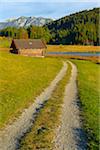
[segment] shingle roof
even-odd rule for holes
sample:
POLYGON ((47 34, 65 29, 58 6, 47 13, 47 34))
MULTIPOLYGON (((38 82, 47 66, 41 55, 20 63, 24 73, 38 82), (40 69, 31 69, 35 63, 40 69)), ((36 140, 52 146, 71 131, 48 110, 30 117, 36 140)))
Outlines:
POLYGON ((15 45, 16 49, 41 49, 46 48, 46 45, 44 41, 40 39, 15 39, 12 41, 11 48, 13 48, 13 43, 15 45))

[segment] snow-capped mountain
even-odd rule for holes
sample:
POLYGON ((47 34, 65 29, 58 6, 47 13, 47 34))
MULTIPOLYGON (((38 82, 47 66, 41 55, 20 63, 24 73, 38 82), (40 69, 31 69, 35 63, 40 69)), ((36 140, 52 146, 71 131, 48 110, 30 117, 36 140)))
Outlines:
POLYGON ((5 22, 0 22, 0 29, 3 29, 7 27, 18 27, 16 28, 23 27, 27 27, 31 25, 40 26, 42 26, 52 21, 52 19, 40 17, 20 17, 16 19, 10 19, 5 22))

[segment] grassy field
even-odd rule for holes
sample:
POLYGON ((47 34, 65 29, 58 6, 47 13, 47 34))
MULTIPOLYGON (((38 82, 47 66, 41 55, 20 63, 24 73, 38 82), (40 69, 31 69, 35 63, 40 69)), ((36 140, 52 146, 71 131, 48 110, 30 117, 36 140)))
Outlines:
MULTIPOLYGON (((55 76, 60 69, 62 65, 62 64, 59 58, 31 58, 15 55, 10 54, 6 52, 0 52, 0 107, 1 114, 0 123, 0 127, 2 128, 5 124, 9 122, 21 112, 23 108, 27 107, 29 105, 33 102, 35 97, 46 87, 55 76)), ((83 117, 83 126, 85 130, 88 134, 88 143, 89 149, 94 150, 98 150, 99 132, 98 128, 99 126, 98 122, 99 118, 99 114, 98 105, 100 89, 100 80, 99 82, 100 70, 99 65, 89 61, 75 60, 71 60, 77 65, 78 69, 78 85, 79 95, 81 103, 82 112, 81 113, 83 117)), ((60 45, 58 46, 48 46, 47 51, 100 51, 99 47, 91 46, 64 46, 60 45)), ((32 133, 36 134, 37 131, 39 127, 38 125, 39 121, 42 124, 45 118, 48 119, 49 118, 49 114, 48 110, 50 106, 50 110, 56 108, 55 104, 53 105, 52 99, 51 101, 51 105, 47 103, 45 109, 44 109, 40 112, 42 116, 46 112, 48 112, 45 117, 42 117, 42 121, 41 118, 37 118, 36 124, 36 128, 32 128, 32 133)), ((64 79, 57 88, 52 98, 53 100, 57 101, 56 97, 62 95, 62 93, 64 86, 64 79), (56 91, 58 90, 59 92, 56 91)), ((47 143, 49 139, 53 136, 52 132, 50 138, 48 134, 43 132, 43 135, 39 135, 41 137, 40 146, 42 145, 42 138, 48 138, 47 143)), ((32 142, 31 138, 32 134, 30 133, 27 137, 22 143, 22 148, 25 142, 26 146, 27 145, 27 141, 31 141, 32 142)), ((0 42, 0 48, 7 47, 8 47, 9 43, 5 44, 6 41, 3 38, 4 42, 4 43, 0 42)), ((52 120, 52 115, 57 118, 56 113, 50 111, 51 117, 51 122, 52 120)), ((33 137, 33 141, 36 141, 37 143, 38 137, 37 135, 37 138, 33 137)), ((50 119, 47 123, 49 124, 50 119)), ((54 122, 54 117, 53 120, 54 122)))
POLYGON ((39 113, 33 126, 30 131, 30 132, 27 133, 20 143, 20 150, 31 150, 44 149, 48 150, 53 149, 53 145, 52 141, 54 137, 55 133, 55 129, 59 126, 60 120, 59 120, 63 101, 63 96, 65 88, 66 83, 68 82, 71 74, 71 66, 69 65, 67 73, 63 79, 59 82, 57 87, 53 93, 51 98, 47 101, 42 109, 39 113))
POLYGON ((78 85, 79 95, 81 103, 82 113, 81 113, 83 117, 83 126, 86 132, 87 132, 88 144, 90 150, 95 150, 99 149, 99 103, 100 83, 99 79, 100 75, 100 66, 94 63, 88 61, 74 60, 72 61, 77 65, 78 69, 78 85))
POLYGON ((11 38, 0 37, 0 47, 1 49, 5 48, 9 48, 11 43, 11 38))
POLYGON ((100 51, 100 46, 85 46, 71 45, 48 45, 47 48, 47 52, 96 52, 100 51))
POLYGON ((19 113, 23 110, 23 108, 27 107, 30 103, 34 102, 34 98, 43 91, 44 88, 49 85, 50 81, 53 80, 53 79, 59 71, 62 65, 62 62, 55 58, 54 59, 50 58, 33 58, 15 55, 14 54, 10 54, 6 52, 0 52, 0 109, 1 113, 0 120, 0 127, 2 127, 7 123, 19 113))

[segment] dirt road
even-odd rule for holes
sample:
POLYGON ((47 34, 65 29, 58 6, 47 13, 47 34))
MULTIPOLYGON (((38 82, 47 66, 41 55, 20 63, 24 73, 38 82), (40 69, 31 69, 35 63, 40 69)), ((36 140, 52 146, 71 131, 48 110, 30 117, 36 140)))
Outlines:
POLYGON ((21 115, 19 117, 13 124, 9 125, 2 131, 0 131, 0 150, 15 150, 18 145, 18 141, 30 128, 33 124, 36 116, 38 113, 39 109, 41 109, 42 108, 44 103, 51 97, 52 93, 56 87, 58 82, 63 78, 66 72, 67 68, 67 65, 64 61, 62 68, 58 74, 48 87, 40 94, 41 95, 37 97, 35 101, 29 108, 25 109, 21 115))
POLYGON ((76 79, 77 77, 77 69, 75 65, 70 62, 70 63, 72 67, 72 71, 69 83, 66 85, 64 95, 63 101, 64 101, 62 108, 62 112, 60 118, 61 122, 60 125, 56 131, 56 135, 54 141, 55 145, 54 150, 86 150, 86 141, 84 132, 82 131, 81 124, 80 113, 78 104, 77 89, 76 79))

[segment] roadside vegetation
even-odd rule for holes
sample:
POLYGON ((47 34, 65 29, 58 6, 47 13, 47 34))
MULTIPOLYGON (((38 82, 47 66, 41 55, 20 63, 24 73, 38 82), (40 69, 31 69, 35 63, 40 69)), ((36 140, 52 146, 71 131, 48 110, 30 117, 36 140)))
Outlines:
POLYGON ((53 149, 53 139, 55 135, 55 129, 59 126, 60 120, 59 120, 62 108, 63 98, 64 94, 65 86, 68 82, 71 74, 71 66, 69 63, 68 68, 68 69, 65 76, 63 78, 58 84, 56 89, 54 91, 51 98, 45 103, 43 108, 40 111, 36 119, 32 128, 31 129, 22 139, 20 143, 20 150, 26 150, 47 149, 45 150, 53 149))
POLYGON ((57 73, 58 73, 62 66, 62 62, 58 59, 54 58, 55 59, 49 58, 35 58, 20 56, 12 54, 10 54, 6 52, 0 52, 0 112, 0 127, 2 127, 7 123, 14 119, 14 117, 18 115, 23 109, 29 105, 34 102, 35 97, 40 94, 43 90, 45 88, 46 88, 55 77, 57 73))
POLYGON ((86 61, 76 60, 72 60, 72 62, 73 62, 77 65, 78 69, 78 86, 79 96, 81 104, 81 114, 83 118, 83 127, 87 134, 88 144, 88 149, 92 150, 96 150, 99 149, 99 115, 99 103, 100 83, 99 79, 100 75, 100 67, 99 65, 92 62, 86 61))

